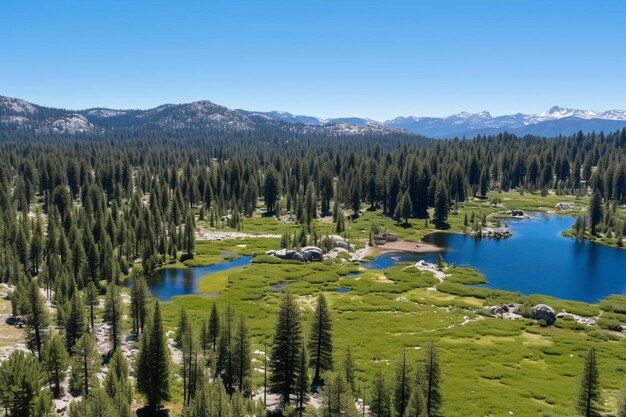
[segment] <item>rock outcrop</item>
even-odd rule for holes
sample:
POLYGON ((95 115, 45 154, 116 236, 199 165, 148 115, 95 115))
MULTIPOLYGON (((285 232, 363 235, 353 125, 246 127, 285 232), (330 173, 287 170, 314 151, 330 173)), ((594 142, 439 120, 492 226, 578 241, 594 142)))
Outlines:
POLYGON ((575 206, 574 207, 574 203, 570 202, 560 202, 555 205, 555 209, 559 210, 560 211, 567 211, 574 210, 575 206))
POLYGON ((532 309, 532 318, 536 320, 543 320, 548 325, 553 325, 557 319, 556 314, 553 308, 545 304, 537 304, 532 309))
POLYGON ((516 303, 510 303, 504 304, 494 306, 486 307, 491 313, 494 317, 499 318, 513 320, 518 320, 523 319, 523 316, 517 313, 518 309, 519 311, 520 304, 516 303))
POLYGON ((315 262, 323 260, 323 256, 322 251, 320 248, 313 246, 307 246, 298 251, 299 250, 290 250, 286 249, 276 250, 270 250, 266 252, 266 254, 280 258, 280 259, 293 260, 304 262, 315 262))

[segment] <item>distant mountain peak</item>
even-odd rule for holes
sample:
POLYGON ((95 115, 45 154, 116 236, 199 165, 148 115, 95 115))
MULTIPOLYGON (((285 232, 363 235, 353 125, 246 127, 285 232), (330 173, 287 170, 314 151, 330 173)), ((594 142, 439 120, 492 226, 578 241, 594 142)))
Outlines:
POLYGON ((0 96, 0 130, 31 130, 37 133, 98 133, 113 129, 128 128, 174 130, 186 129, 199 130, 212 130, 251 131, 265 125, 295 133, 312 133, 330 136, 375 134, 380 135, 405 132, 436 138, 466 137, 495 134, 506 131, 519 135, 532 134, 543 136, 554 136, 593 131, 612 131, 626 127, 626 110, 610 110, 599 112, 555 106, 543 112, 531 115, 519 113, 494 117, 486 110, 477 113, 463 112, 444 117, 404 116, 381 122, 369 118, 351 117, 322 118, 295 114, 285 111, 264 111, 233 110, 208 100, 202 100, 181 104, 165 104, 146 110, 121 110, 98 107, 79 111, 73 111, 39 106, 18 98, 0 96))
POLYGON ((30 103, 26 101, 21 99, 3 96, 0 96, 0 108, 6 113, 12 113, 15 115, 35 114, 37 111, 36 107, 30 103))

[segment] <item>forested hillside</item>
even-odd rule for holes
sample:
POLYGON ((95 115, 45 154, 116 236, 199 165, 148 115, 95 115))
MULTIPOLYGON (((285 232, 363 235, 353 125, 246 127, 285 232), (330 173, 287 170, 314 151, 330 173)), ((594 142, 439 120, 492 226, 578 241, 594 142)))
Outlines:
MULTIPOLYGON (((298 228, 297 237, 284 233, 281 243, 285 248, 298 239, 298 247, 318 241, 316 220, 326 217, 337 233, 343 233, 347 220, 360 218, 368 210, 378 209, 398 223, 420 218, 440 229, 448 229, 448 215, 469 199, 487 199, 487 192, 517 190, 521 193, 591 196, 589 213, 579 216, 574 233, 581 238, 604 237, 621 247, 626 225, 615 210, 626 202, 626 131, 554 138, 518 137, 506 134, 463 140, 431 140, 397 132, 380 135, 336 136, 290 132, 269 126, 257 131, 221 131, 208 134, 186 129, 166 134, 157 130, 119 130, 116 134, 33 136, 26 132, 3 132, 0 139, 0 281, 14 289, 9 296, 14 317, 20 317, 27 331, 28 354, 14 353, 1 367, 0 384, 10 384, 13 378, 31 381, 23 396, 0 396, 11 416, 46 415, 52 397, 57 398, 66 388, 87 398, 70 406, 71 417, 96 415, 94 410, 112 410, 109 415, 128 416, 133 397, 129 374, 137 378, 134 386, 150 414, 171 397, 168 338, 158 302, 152 302, 143 277, 169 264, 194 258, 199 222, 241 231, 245 218, 293 216, 298 228), (137 361, 129 364, 119 348, 123 341, 124 296, 130 298, 130 318, 137 361), (96 344, 99 328, 94 321, 103 321, 108 345, 96 344), (108 368, 102 389, 96 377, 102 364, 101 349, 108 368), (133 279, 128 297, 121 286, 126 279, 133 279), (68 387, 63 386, 68 363, 72 363, 68 387), (51 388, 50 394, 40 390, 45 380, 51 388)), ((228 306, 219 313, 215 307, 197 332, 182 309, 174 342, 180 350, 181 406, 188 416, 221 416, 222 399, 235 416, 252 414, 256 405, 248 401, 253 392, 250 337, 246 317, 228 306), (204 375, 210 367, 214 379, 208 384, 204 375), (208 367, 199 365, 199 356, 205 360, 208 367)), ((317 300, 307 344, 300 328, 300 314, 288 291, 281 300, 270 357, 266 357, 264 385, 302 415, 308 383, 324 387, 323 405, 334 416, 358 411, 347 405, 358 391, 348 350, 344 375, 323 373, 333 369, 330 313, 322 294, 317 300)), ((418 379, 395 388, 393 409, 398 416, 440 416, 439 367, 435 346, 430 344, 422 357, 418 379), (424 390, 424 375, 431 385, 424 390)), ((373 381, 369 410, 377 417, 392 416, 390 384, 380 372, 373 381)), ((407 361, 400 360, 399 377, 409 379, 407 361)), ((587 363, 596 361, 592 350, 587 363)))

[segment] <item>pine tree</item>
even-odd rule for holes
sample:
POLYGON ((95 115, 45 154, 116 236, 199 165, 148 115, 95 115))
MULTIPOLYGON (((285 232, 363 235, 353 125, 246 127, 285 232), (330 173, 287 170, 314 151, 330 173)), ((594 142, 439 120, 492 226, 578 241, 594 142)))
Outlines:
POLYGON ((405 414, 406 417, 426 417, 426 408, 422 388, 419 384, 415 384, 412 388, 410 397, 408 405, 405 414))
POLYGON ((265 172, 264 178, 263 193, 266 207, 268 214, 272 214, 276 212, 276 210, 280 192, 280 183, 277 172, 274 166, 271 164, 265 172))
POLYGON ((321 415, 325 417, 358 417, 359 414, 355 404, 353 393, 343 377, 340 373, 330 373, 327 377, 327 381, 322 392, 322 398, 321 415))
POLYGON ((352 392, 356 392, 356 380, 355 371, 356 367, 352 353, 352 349, 348 345, 344 359, 343 366, 344 375, 346 382, 349 386, 351 388, 352 392))
POLYGON ((148 305, 150 297, 150 292, 144 277, 134 277, 131 288, 131 311, 133 327, 133 333, 137 335, 142 333, 146 322, 146 318, 148 310, 148 305))
POLYGON ((113 402, 117 411, 121 417, 130 417, 130 407, 132 403, 132 387, 129 378, 129 370, 128 363, 119 347, 113 354, 109 363, 109 371, 105 377, 103 385, 106 392, 113 402))
POLYGON ((84 275, 86 266, 86 253, 84 247, 80 238, 76 237, 72 244, 72 251, 71 262, 72 270, 74 278, 77 283, 82 283, 84 279, 84 275))
POLYGON ((185 247, 187 254, 187 258, 193 258, 193 252, 195 244, 195 228, 193 212, 190 210, 186 218, 184 231, 185 247))
POLYGON ((41 360, 41 351, 42 345, 45 341, 45 336, 44 329, 49 325, 49 317, 44 298, 40 291, 36 280, 32 280, 28 288, 27 321, 26 321, 29 345, 30 347, 38 356, 41 360))
POLYGON ((337 218, 336 223, 336 227, 335 229, 336 233, 340 234, 340 233, 344 232, 345 228, 345 216, 343 212, 339 207, 336 216, 337 218))
POLYGON ((198 344, 191 324, 184 329, 181 342, 182 364, 183 396, 183 405, 189 405, 192 398, 195 394, 197 383, 199 369, 198 364, 198 357, 199 353, 198 344))
POLYGON ((109 337, 113 346, 113 351, 115 351, 120 343, 122 331, 123 305, 119 288, 113 281, 108 286, 105 298, 104 315, 104 322, 108 324, 110 329, 109 332, 109 337))
POLYGON ((53 396, 57 399, 61 393, 61 383, 65 380, 67 370, 69 363, 69 356, 61 339, 61 337, 55 332, 43 346, 42 351, 42 364, 47 376, 48 382, 53 388, 53 396))
POLYGON ((175 341, 177 346, 182 346, 182 342, 183 336, 187 330, 190 325, 188 315, 186 310, 183 306, 180 310, 178 324, 176 330, 175 337, 175 341))
POLYGON ((125 417, 119 411, 114 399, 109 396, 104 389, 98 388, 93 390, 89 397, 79 401, 73 401, 68 408, 68 417, 125 417))
POLYGON ((370 412, 373 417, 391 417, 391 404, 388 386, 383 372, 379 370, 374 377, 372 388, 372 400, 370 408, 370 412))
POLYGON ((89 396, 92 388, 97 387, 97 382, 96 373, 100 370, 101 358, 96 349, 96 344, 92 335, 85 333, 76 343, 73 349, 74 355, 72 361, 72 368, 70 382, 71 389, 80 393, 85 396, 89 396))
POLYGON ((84 308, 80 295, 77 291, 72 297, 70 305, 70 309, 65 324, 65 336, 66 346, 69 351, 71 351, 76 343, 82 336, 85 332, 86 328, 86 322, 84 308))
POLYGON ((589 206, 590 233, 595 236, 597 226, 601 221, 603 217, 602 201, 602 197, 600 193, 596 190, 592 195, 589 206))
POLYGON ((350 196, 350 206, 352 209, 354 213, 355 217, 358 217, 361 204, 361 198, 358 181, 354 181, 352 185, 352 188, 350 196))
POLYGON ((33 404, 31 408, 31 412, 30 417, 56 417, 56 411, 53 406, 53 402, 52 393, 48 390, 42 390, 34 399, 33 404))
POLYGON ((94 283, 90 281, 85 288, 85 301, 89 309, 89 319, 90 331, 93 332, 95 331, 95 317, 94 310, 96 306, 97 306, 99 302, 98 297, 98 292, 96 287, 94 283))
POLYGON ((302 417, 305 405, 306 394, 308 390, 309 379, 308 374, 307 359, 307 355, 305 346, 301 347, 299 362, 299 369, 297 385, 297 408, 299 417, 302 417))
POLYGON ((235 372, 233 352, 234 326, 235 315, 234 310, 230 304, 228 304, 225 309, 223 316, 222 323, 223 323, 219 341, 217 363, 215 369, 216 377, 221 375, 227 392, 230 396, 234 391, 234 386, 235 372))
POLYGON ((244 393, 248 389, 248 385, 251 372, 251 348, 245 316, 240 315, 235 336, 233 351, 234 351, 234 366, 236 373, 236 382, 240 393, 244 393))
POLYGON ((270 363, 270 387, 271 391, 281 396, 283 405, 289 405, 291 396, 297 392, 297 377, 300 371, 299 366, 300 351, 302 346, 301 316, 292 294, 286 291, 281 301, 275 330, 270 363))
POLYGON ((396 208, 396 212, 395 214, 399 221, 400 219, 404 219, 406 224, 408 224, 408 220, 413 212, 413 208, 410 196, 409 195, 407 190, 398 200, 399 200, 398 204, 396 208))
POLYGON ((489 177, 489 171, 487 168, 483 168, 480 178, 480 187, 479 185, 480 194, 482 197, 486 197, 488 191, 490 178, 489 177))
POLYGON ((148 402, 148 411, 154 414, 157 408, 162 402, 170 398, 170 354, 166 335, 163 328, 159 302, 157 301, 154 306, 152 317, 151 321, 144 332, 141 336, 140 343, 139 352, 136 364, 137 391, 145 395, 148 402))
POLYGON ((407 362, 406 354, 406 350, 403 350, 402 354, 396 368, 395 383, 394 405, 396 413, 399 417, 404 417, 408 404, 411 393, 411 385, 409 382, 410 368, 407 362))
POLYGON ((326 300, 323 294, 319 294, 318 300, 313 317, 309 339, 308 348, 310 352, 310 366, 314 368, 313 387, 323 385, 321 378, 321 371, 333 370, 333 360, 332 325, 332 321, 326 300))
POLYGON ((447 188, 444 181, 442 180, 438 182, 437 187, 435 193, 435 208, 434 219, 435 225, 439 228, 444 228, 446 225, 447 219, 449 212, 449 204, 448 193, 447 188))
MULTIPOLYGON (((230 403, 224 385, 218 381, 209 382, 207 377, 201 379, 201 383, 195 396, 192 400, 188 407, 184 409, 184 417, 227 417, 231 416, 230 403)), ((237 417, 233 415, 232 417, 237 417)))
POLYGON ((599 416, 600 400, 599 377, 596 360, 595 349, 591 348, 586 357, 580 385, 577 407, 580 414, 586 417, 594 417, 599 416))
POLYGON ((45 381, 45 376, 40 364, 35 357, 20 351, 14 351, 7 360, 0 364, 0 405, 8 417, 34 417, 36 406, 41 396, 49 402, 51 402, 51 397, 45 396, 45 392, 42 391, 45 381))
POLYGON ((425 359, 423 375, 424 381, 424 398, 426 407, 425 409, 427 417, 440 417, 440 409, 442 405, 442 401, 440 389, 440 366, 434 343, 431 342, 428 346, 425 353, 425 359))
POLYGON ((216 352, 218 340, 221 329, 220 324, 220 320, 219 313, 215 301, 212 306, 209 318, 208 327, 208 332, 212 351, 216 352))

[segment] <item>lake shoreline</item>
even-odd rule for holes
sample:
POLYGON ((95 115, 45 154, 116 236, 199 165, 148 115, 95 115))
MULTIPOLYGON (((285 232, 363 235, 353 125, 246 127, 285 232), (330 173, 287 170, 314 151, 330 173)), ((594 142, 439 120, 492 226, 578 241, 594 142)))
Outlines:
POLYGON ((402 251, 400 252, 421 253, 431 253, 446 252, 447 249, 439 246, 420 241, 421 242, 414 242, 403 240, 399 240, 394 242, 388 242, 383 245, 369 247, 366 253, 366 256, 377 256, 386 253, 402 251))

